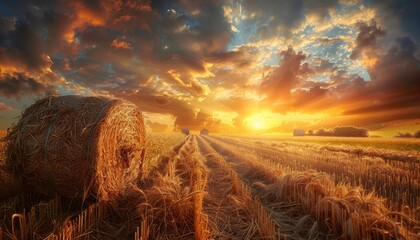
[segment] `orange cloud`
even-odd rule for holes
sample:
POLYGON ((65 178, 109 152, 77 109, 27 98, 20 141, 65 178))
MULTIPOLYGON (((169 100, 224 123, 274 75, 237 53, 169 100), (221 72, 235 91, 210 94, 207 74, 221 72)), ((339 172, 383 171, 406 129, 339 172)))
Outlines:
POLYGON ((1 102, 0 103, 0 111, 9 111, 13 110, 13 108, 9 106, 8 106, 5 104, 1 102))
POLYGON ((111 44, 111 46, 117 49, 131 49, 133 48, 130 43, 116 39, 114 39, 111 44))

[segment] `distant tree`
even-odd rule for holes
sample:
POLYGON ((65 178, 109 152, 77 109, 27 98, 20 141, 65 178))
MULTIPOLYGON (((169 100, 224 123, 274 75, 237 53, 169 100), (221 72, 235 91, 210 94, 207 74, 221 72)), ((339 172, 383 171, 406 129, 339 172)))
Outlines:
POLYGON ((393 137, 398 138, 412 138, 414 137, 411 133, 407 132, 406 133, 400 132, 399 132, 393 137))
POLYGON ((351 126, 339 126, 332 129, 327 129, 321 128, 317 130, 314 134, 314 135, 321 136, 331 136, 350 137, 368 137, 368 130, 364 128, 362 128, 351 126))
POLYGON ((311 128, 309 131, 308 129, 307 135, 314 135, 314 132, 311 128))
POLYGON ((364 128, 362 128, 351 126, 338 126, 340 127, 335 127, 332 132, 333 137, 334 136, 349 137, 368 137, 368 130, 364 128))
POLYGON ((420 130, 417 130, 414 134, 415 139, 416 138, 420 138, 420 130))
POLYGON ((318 129, 315 133, 315 135, 320 136, 329 136, 331 135, 329 131, 323 128, 318 129))
POLYGON ((183 134, 188 135, 190 134, 190 130, 187 128, 182 128, 181 131, 183 134))
POLYGON ((208 135, 209 134, 209 130, 207 129, 201 129, 200 134, 203 135, 208 135))

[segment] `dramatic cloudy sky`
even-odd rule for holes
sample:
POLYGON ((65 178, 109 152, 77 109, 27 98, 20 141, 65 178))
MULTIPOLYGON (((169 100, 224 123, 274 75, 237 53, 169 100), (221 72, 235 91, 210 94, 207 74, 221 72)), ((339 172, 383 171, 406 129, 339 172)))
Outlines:
POLYGON ((276 132, 289 132, 295 127, 314 128, 341 125, 355 125, 377 130, 396 125, 402 128, 420 123, 420 53, 419 49, 420 31, 420 5, 418 0, 327 0, 323 1, 309 0, 227 0, 223 1, 209 0, 142 1, 60 0, 1 0, 0 5, 0 129, 6 129, 33 99, 49 94, 109 95, 134 101, 144 113, 148 128, 157 131, 167 131, 187 127, 197 130, 205 126, 212 131, 239 132, 265 131, 276 132))

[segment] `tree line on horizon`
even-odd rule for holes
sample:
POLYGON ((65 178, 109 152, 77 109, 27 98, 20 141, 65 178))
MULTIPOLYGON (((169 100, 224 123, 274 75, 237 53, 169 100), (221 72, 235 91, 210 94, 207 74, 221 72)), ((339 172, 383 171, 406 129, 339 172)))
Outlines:
POLYGON ((417 130, 417 131, 413 133, 408 132, 402 133, 404 132, 399 132, 393 137, 398 138, 420 138, 420 130, 417 130))
POLYGON ((320 129, 313 131, 315 130, 308 130, 307 134, 305 135, 312 136, 327 136, 348 137, 367 137, 369 136, 368 131, 368 129, 359 127, 351 126, 338 126, 331 129, 320 128, 320 129))
MULTIPOLYGON (((340 126, 330 129, 321 128, 317 130, 308 130, 305 135, 312 136, 327 136, 348 137, 368 137, 369 133, 368 129, 359 127, 351 126, 340 126)), ((420 138, 420 130, 417 130, 417 131, 413 133, 407 132, 399 132, 393 137, 398 138, 420 138)))

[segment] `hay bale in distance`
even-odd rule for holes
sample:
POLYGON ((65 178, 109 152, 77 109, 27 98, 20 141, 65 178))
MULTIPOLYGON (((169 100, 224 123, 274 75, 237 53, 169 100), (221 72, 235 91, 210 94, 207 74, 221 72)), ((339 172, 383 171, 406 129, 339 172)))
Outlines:
POLYGON ((181 131, 183 134, 188 135, 190 134, 190 130, 187 128, 182 128, 181 131))
POLYGON ((306 134, 304 129, 294 129, 293 134, 293 136, 305 136, 306 134))
POLYGON ((14 169, 15 176, 23 177, 27 185, 36 191, 48 195, 58 194, 66 196, 86 198, 92 196, 105 200, 113 200, 123 193, 127 184, 139 176, 142 168, 145 152, 145 132, 142 114, 135 105, 125 100, 100 97, 63 96, 54 97, 50 96, 38 100, 24 111, 18 123, 12 127, 5 138, 7 143, 6 154, 6 163, 14 169))
POLYGON ((207 129, 201 129, 200 131, 200 135, 208 135, 209 134, 209 130, 207 129))

